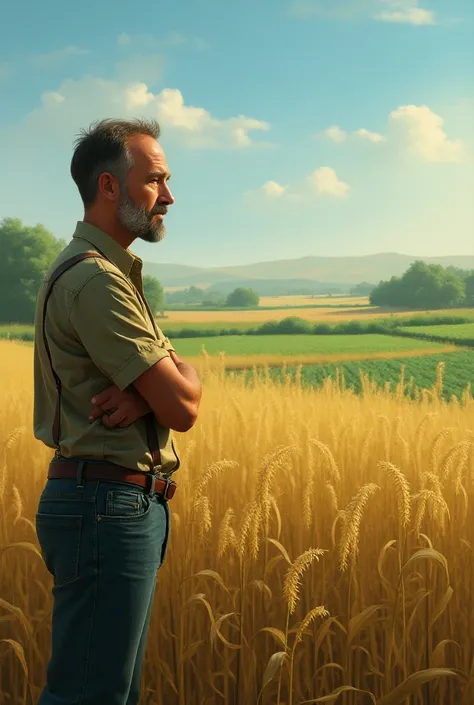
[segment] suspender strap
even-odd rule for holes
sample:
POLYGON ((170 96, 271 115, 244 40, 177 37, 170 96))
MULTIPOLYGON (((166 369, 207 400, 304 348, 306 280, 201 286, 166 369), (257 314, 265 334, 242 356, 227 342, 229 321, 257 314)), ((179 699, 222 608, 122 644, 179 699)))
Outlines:
MULTIPOLYGON (((46 310, 48 301, 52 291, 53 285, 62 274, 77 263, 88 258, 94 258, 107 259, 105 256, 97 252, 93 252, 87 251, 74 256, 68 259, 56 268, 51 275, 48 283, 43 306, 42 327, 43 341, 57 389, 57 397, 52 432, 53 430, 53 441, 58 454, 60 449, 59 444, 61 432, 60 415, 61 417, 61 392, 62 388, 60 379, 53 367, 51 353, 46 334, 46 310)), ((155 466, 161 466, 161 454, 159 446, 159 441, 155 418, 152 412, 143 417, 146 425, 147 441, 151 456, 151 461, 150 466, 151 472, 155 472, 155 466)))

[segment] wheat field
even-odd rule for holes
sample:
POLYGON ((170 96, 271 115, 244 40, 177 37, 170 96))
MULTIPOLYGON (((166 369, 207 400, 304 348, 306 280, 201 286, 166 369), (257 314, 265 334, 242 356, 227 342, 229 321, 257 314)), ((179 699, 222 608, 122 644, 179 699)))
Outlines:
MULTIPOLYGON (((208 311, 196 309, 192 310, 166 310, 166 319, 157 319, 164 329, 169 323, 176 329, 179 323, 194 323, 197 328, 200 323, 213 323, 217 327, 230 328, 237 323, 246 323, 258 325, 268 321, 280 321, 286 318, 294 316, 313 323, 340 323, 353 320, 368 321, 385 318, 420 316, 424 311, 416 310, 385 309, 380 307, 363 307, 359 308, 352 306, 337 308, 330 307, 312 308, 308 305, 303 308, 284 308, 272 310, 265 309, 245 310, 224 310, 208 311)), ((474 308, 466 308, 462 309, 441 309, 429 313, 439 316, 474 316, 474 308)))
POLYGON ((291 306, 321 305, 332 306, 337 305, 356 306, 370 306, 369 296, 362 297, 350 296, 336 296, 316 295, 313 297, 310 295, 284 295, 280 296, 260 296, 259 306, 291 306))
MULTIPOLYGON (((343 378, 328 383, 319 391, 302 389, 297 382, 274 385, 264 370, 247 388, 241 379, 201 365, 204 390, 199 422, 188 434, 176 434, 183 465, 177 473, 178 491, 170 504, 173 527, 166 562, 161 569, 144 670, 144 705, 296 705, 321 702, 331 705, 471 705, 474 701, 473 519, 474 485, 474 401, 467 391, 461 403, 441 401, 442 365, 435 385, 417 404, 403 399, 400 386, 393 394, 373 389, 366 379, 361 397, 344 390, 343 378)), ((32 437, 32 348, 18 343, 0 342, 0 436, 2 443, 0 477, 0 704, 24 705, 35 702, 43 682, 50 644, 51 580, 40 558, 33 518, 51 454, 32 437)))

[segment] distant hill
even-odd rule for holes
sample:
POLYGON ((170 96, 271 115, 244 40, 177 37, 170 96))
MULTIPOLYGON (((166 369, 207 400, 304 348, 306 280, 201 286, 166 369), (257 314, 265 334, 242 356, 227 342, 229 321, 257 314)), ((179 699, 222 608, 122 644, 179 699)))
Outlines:
POLYGON ((296 280, 304 280, 303 287, 315 287, 314 292, 323 285, 346 291, 350 286, 365 281, 377 283, 381 280, 388 280, 392 276, 401 276, 415 260, 422 260, 430 264, 439 264, 444 267, 453 266, 465 269, 474 269, 474 256, 419 257, 394 253, 381 253, 372 255, 345 257, 324 257, 312 256, 289 260, 270 261, 244 265, 215 268, 202 268, 185 265, 144 262, 144 273, 154 276, 166 287, 188 287, 192 285, 204 288, 212 286, 213 290, 219 290, 218 284, 226 285, 226 292, 229 285, 254 287, 262 294, 267 293, 255 286, 258 280, 260 287, 264 286, 262 280, 273 280, 274 284, 278 293, 297 293, 293 290, 283 291, 275 283, 280 282, 283 288, 294 287, 296 280))
POLYGON ((226 295, 238 287, 249 287, 254 289, 262 296, 302 295, 321 294, 343 294, 348 292, 349 286, 345 284, 341 284, 328 282, 320 282, 310 279, 233 279, 228 281, 221 281, 212 285, 207 288, 207 292, 220 292, 226 295))

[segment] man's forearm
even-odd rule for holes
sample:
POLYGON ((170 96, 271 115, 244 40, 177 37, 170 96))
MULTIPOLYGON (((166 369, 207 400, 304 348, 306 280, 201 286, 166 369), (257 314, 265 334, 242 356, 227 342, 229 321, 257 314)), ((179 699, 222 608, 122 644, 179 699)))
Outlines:
POLYGON ((196 392, 196 396, 200 399, 202 390, 201 383, 198 375, 196 371, 190 364, 180 361, 181 362, 175 363, 178 370, 183 377, 191 384, 193 388, 196 392))
POLYGON ((170 351, 170 355, 180 373, 192 386, 197 398, 197 400, 201 400, 202 388, 201 383, 198 375, 195 369, 189 364, 184 362, 178 357, 174 351, 170 351))

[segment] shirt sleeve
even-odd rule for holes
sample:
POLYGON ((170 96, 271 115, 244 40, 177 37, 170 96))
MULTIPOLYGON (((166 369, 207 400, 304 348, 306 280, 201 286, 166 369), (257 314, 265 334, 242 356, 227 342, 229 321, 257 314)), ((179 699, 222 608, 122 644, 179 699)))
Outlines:
POLYGON ((164 357, 170 357, 168 349, 174 349, 164 336, 158 338, 143 314, 132 286, 123 278, 109 271, 103 271, 95 275, 87 282, 76 296, 71 308, 70 324, 76 336, 80 340, 96 367, 122 391, 144 372, 164 357))
POLYGON ((167 337, 164 337, 164 346, 166 350, 175 352, 175 350, 174 346, 167 337))
POLYGON ((163 346, 166 350, 170 351, 170 350, 175 352, 175 349, 173 345, 168 338, 163 333, 160 328, 156 327, 158 328, 158 337, 161 342, 162 340, 163 346))

